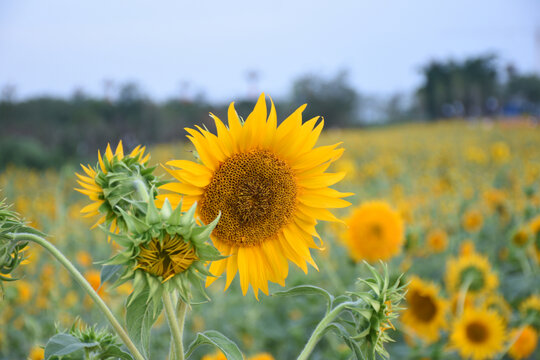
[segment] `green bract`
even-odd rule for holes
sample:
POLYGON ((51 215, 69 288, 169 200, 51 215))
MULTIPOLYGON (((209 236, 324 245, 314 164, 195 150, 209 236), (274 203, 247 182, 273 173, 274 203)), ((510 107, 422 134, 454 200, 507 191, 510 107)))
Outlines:
MULTIPOLYGON (((122 211, 128 212, 136 216, 142 215, 144 210, 147 194, 149 189, 154 189, 162 184, 153 173, 156 167, 147 167, 146 163, 140 163, 140 155, 120 157, 116 155, 110 160, 104 155, 101 163, 95 166, 96 175, 94 179, 97 186, 102 189, 103 204, 99 208, 99 212, 106 215, 105 224, 109 225, 115 220, 118 228, 123 231, 127 231, 127 226, 122 215, 122 211)), ((150 198, 154 198, 157 194, 157 190, 153 190, 150 198)))
MULTIPOLYGON (((128 306, 141 294, 147 292, 147 302, 152 300, 155 304, 160 303, 162 291, 172 292, 177 289, 179 295, 184 302, 193 303, 192 286, 201 294, 206 297, 201 281, 207 276, 212 276, 206 268, 206 262, 223 259, 218 250, 208 243, 210 234, 217 224, 219 217, 209 224, 204 226, 198 226, 195 219, 196 203, 187 212, 181 213, 181 203, 174 210, 167 199, 159 211, 151 199, 147 204, 144 217, 139 217, 128 213, 122 209, 119 210, 126 225, 126 232, 118 234, 110 233, 111 238, 124 248, 120 252, 104 263, 108 265, 122 265, 116 285, 132 279, 134 290, 128 300, 128 306), (145 266, 141 265, 141 252, 147 251, 152 242, 164 247, 172 239, 192 254, 192 262, 171 276, 165 277, 148 270, 145 266)), ((165 250, 155 254, 157 258, 157 267, 170 265, 171 259, 165 250)))
POLYGON ((25 233, 42 234, 36 230, 25 225, 25 224, 16 213, 10 210, 10 206, 6 204, 5 199, 0 202, 0 280, 5 281, 13 281, 18 279, 10 277, 10 275, 20 264, 24 259, 22 252, 27 247, 27 242, 14 241, 12 235, 18 233, 25 233))

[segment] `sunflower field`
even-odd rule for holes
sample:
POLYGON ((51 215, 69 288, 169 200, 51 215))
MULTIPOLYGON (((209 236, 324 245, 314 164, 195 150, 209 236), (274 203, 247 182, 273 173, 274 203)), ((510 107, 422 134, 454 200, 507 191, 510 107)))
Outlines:
MULTIPOLYGON (((540 128, 531 120, 477 121, 456 120, 433 123, 416 123, 374 128, 322 131, 313 152, 300 158, 304 146, 313 147, 323 126, 315 118, 308 129, 291 125, 288 134, 272 123, 270 117, 243 132, 229 121, 228 128, 216 120, 216 129, 188 130, 191 139, 144 149, 118 146, 101 150, 94 164, 82 168, 66 165, 58 170, 38 171, 10 166, 0 173, 0 197, 33 228, 37 229, 72 262, 118 318, 126 317, 126 301, 136 287, 138 270, 157 276, 184 299, 182 281, 170 281, 178 274, 207 266, 212 275, 204 283, 210 301, 193 302, 188 306, 183 337, 187 344, 207 329, 215 329, 237 344, 247 360, 295 360, 320 322, 332 299, 354 294, 360 279, 371 277, 370 265, 381 272, 387 267, 390 280, 408 285, 399 308, 384 311, 398 315, 375 325, 387 340, 383 348, 391 359, 539 359, 540 318, 540 128), (118 228, 136 228, 138 219, 103 208, 98 192, 113 184, 107 174, 117 170, 115 160, 127 169, 149 161, 155 174, 156 209, 168 207, 184 212, 197 203, 199 220, 211 228, 216 254, 201 244, 188 248, 176 242, 170 227, 148 230, 167 235, 139 240, 149 244, 124 261, 132 269, 123 274, 128 280, 114 287, 102 270, 103 263, 116 254, 125 254, 130 248, 118 233, 118 228), (280 246, 268 246, 268 234, 284 227, 280 246), (238 203, 225 202, 225 194, 241 189, 238 203), (285 293, 287 289, 309 285, 319 290, 285 293), (239 180, 239 169, 254 176, 249 181, 239 180), (221 155, 228 157, 213 168, 207 164, 221 155), (168 262, 157 264, 154 258, 168 253, 168 262), (259 164, 266 164, 264 176, 259 174, 259 164), (293 221, 298 227, 285 227, 286 221, 293 221), (265 146, 250 149, 256 140, 265 146), (297 166, 294 174, 286 164, 297 166), (249 134, 271 134, 251 138, 249 134)), ((107 320, 84 290, 46 251, 32 244, 24 250, 24 258, 16 272, 18 280, 4 282, 0 307, 0 359, 44 359, 44 346, 51 337, 70 328, 72 334, 85 331, 106 342, 107 320)), ((334 330, 323 333, 308 359, 345 360, 359 356, 336 324, 334 330)), ((169 359, 170 332, 166 312, 156 318, 150 340, 150 359, 169 359)), ((211 341, 189 353, 191 359, 228 359, 211 341)), ((142 171, 139 175, 142 180, 152 182, 155 176, 142 171)), ((125 358, 112 356, 87 359, 125 358)))

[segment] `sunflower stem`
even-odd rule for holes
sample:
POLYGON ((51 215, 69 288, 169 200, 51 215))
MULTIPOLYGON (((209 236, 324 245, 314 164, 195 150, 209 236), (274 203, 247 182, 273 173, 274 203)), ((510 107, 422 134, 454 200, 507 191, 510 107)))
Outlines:
POLYGON ((171 295, 168 291, 164 291, 162 297, 165 310, 174 343, 170 346, 174 356, 170 359, 179 360, 184 360, 183 337, 183 331, 187 309, 187 305, 180 299, 178 299, 177 307, 177 311, 175 311, 171 297, 171 295))
POLYGON ((310 338, 297 358, 297 360, 307 360, 311 354, 317 344, 322 337, 326 328, 341 312, 344 309, 348 306, 357 306, 361 300, 353 302, 345 302, 340 304, 330 311, 319 323, 313 332, 310 338))
POLYGON ((46 240, 38 235, 27 233, 10 234, 10 235, 14 241, 31 241, 37 243, 51 253, 52 256, 62 264, 79 284, 88 294, 108 320, 113 328, 134 357, 135 360, 145 360, 144 356, 139 351, 130 338, 127 333, 103 300, 101 298, 80 272, 76 268, 56 247, 46 240))

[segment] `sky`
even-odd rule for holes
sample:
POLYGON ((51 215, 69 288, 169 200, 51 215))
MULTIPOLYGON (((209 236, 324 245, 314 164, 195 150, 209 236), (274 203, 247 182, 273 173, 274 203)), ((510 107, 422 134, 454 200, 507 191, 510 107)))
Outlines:
POLYGON ((191 96, 203 92, 210 101, 229 101, 261 90, 276 98, 288 96, 293 80, 305 74, 333 76, 341 69, 349 70, 351 84, 362 93, 380 95, 411 91, 421 83, 420 68, 432 59, 461 59, 490 52, 497 53, 503 65, 511 61, 522 72, 540 72, 540 0, 460 0, 444 1, 422 0, 381 0, 327 1, 305 0, 272 1, 94 0, 85 2, 69 0, 0 0, 0 87, 15 85, 18 99, 41 95, 70 96, 76 88, 100 97, 104 92, 104 80, 111 80, 115 85, 134 80, 152 99, 163 100, 179 96, 191 96), (251 70, 258 73, 258 81, 250 86, 247 75, 251 70))

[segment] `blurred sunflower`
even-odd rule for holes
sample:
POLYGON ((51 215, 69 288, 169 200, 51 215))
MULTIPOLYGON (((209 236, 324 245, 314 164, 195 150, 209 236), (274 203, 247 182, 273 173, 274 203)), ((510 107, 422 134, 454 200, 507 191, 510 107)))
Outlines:
POLYGON ((30 349, 30 351, 28 357, 29 360, 43 360, 44 358, 44 348, 37 346, 35 346, 30 349))
POLYGON ((493 293, 489 295, 485 298, 483 306, 489 309, 495 310, 502 318, 507 325, 511 317, 512 313, 512 309, 508 303, 502 295, 493 293))
POLYGON ((418 336, 428 342, 438 341, 439 336, 439 332, 445 325, 445 314, 447 305, 445 301, 439 297, 439 289, 435 283, 424 281, 417 276, 411 277, 406 296, 406 310, 402 313, 401 318, 402 323, 418 336))
POLYGON ((144 155, 145 147, 137 146, 129 155, 125 156, 121 140, 113 154, 109 143, 107 147, 103 158, 98 150, 99 167, 93 167, 89 165, 85 166, 81 164, 86 176, 76 173, 78 178, 77 182, 82 188, 76 188, 75 190, 83 194, 88 196, 92 203, 82 208, 81 211, 84 217, 92 217, 102 215, 92 227, 93 228, 104 223, 110 224, 110 232, 117 232, 118 221, 117 212, 115 208, 119 200, 116 198, 112 198, 109 194, 111 190, 107 189, 108 182, 105 176, 117 162, 128 158, 141 165, 147 163, 150 154, 144 155))
POLYGON ((527 325, 522 328, 517 328, 512 330, 509 337, 512 340, 516 339, 512 344, 508 352, 511 357, 516 360, 528 358, 534 351, 536 349, 538 341, 538 333, 531 325, 527 325))
POLYGON ((505 342, 505 331, 503 322, 499 315, 492 310, 467 308, 463 313, 453 324, 450 336, 450 341, 451 347, 457 349, 462 357, 476 360, 491 359, 498 353, 503 350, 505 342))
POLYGON ((427 233, 427 244, 432 252, 437 253, 443 252, 447 248, 448 244, 448 235, 444 230, 440 229, 434 229, 427 233))
POLYGON ((490 263, 486 257, 476 253, 472 253, 458 258, 451 258, 447 261, 446 272, 446 283, 449 294, 458 292, 468 283, 467 292, 472 295, 476 295, 488 293, 498 286, 498 279, 495 273, 492 272, 490 263))
POLYGON ((532 321, 533 325, 538 329, 540 328, 540 295, 534 294, 527 298, 520 304, 519 309, 523 317, 528 320, 532 321))
POLYGON ((379 260, 387 260, 396 255, 400 252, 404 241, 404 223, 399 212, 393 209, 388 203, 381 201, 371 201, 364 203, 353 211, 347 222, 348 228, 345 234, 345 243, 349 250, 351 257, 357 261, 366 260, 371 262, 379 260))
POLYGON ((482 214, 479 210, 475 209, 471 209, 464 213, 462 219, 462 224, 464 229, 469 232, 472 233, 479 231, 482 228, 483 224, 483 218, 482 214))
POLYGON ((540 261, 540 215, 538 215, 530 221, 529 226, 530 229, 534 240, 534 248, 538 261, 540 261))
MULTIPOLYGON (((245 296, 250 284, 257 298, 259 289, 268 295, 268 280, 284 286, 284 281, 288 274, 288 259, 307 273, 306 262, 317 268, 310 254, 310 248, 319 248, 313 240, 313 236, 319 237, 315 229, 318 220, 337 221, 336 217, 326 209, 347 207, 350 203, 340 198, 353 194, 339 192, 328 187, 342 180, 346 173, 325 173, 329 165, 340 157, 344 150, 337 144, 314 148, 323 127, 323 121, 316 117, 302 124, 302 115, 305 105, 299 108, 278 126, 275 108, 273 102, 268 119, 265 97, 263 93, 259 98, 252 112, 243 123, 231 103, 228 112, 228 128, 212 113, 217 131, 217 136, 202 128, 186 129, 202 163, 180 160, 169 161, 167 165, 177 169, 166 169, 178 182, 163 185, 161 189, 173 192, 159 197, 162 201, 167 197, 174 207, 182 199, 182 207, 187 208, 198 201, 197 213, 203 223, 209 223, 221 213, 221 218, 211 237, 216 247, 226 259, 212 262, 210 270, 216 277, 226 272, 226 290, 238 271, 242 290, 245 296)), ((207 277, 207 286, 217 278, 207 277)))

